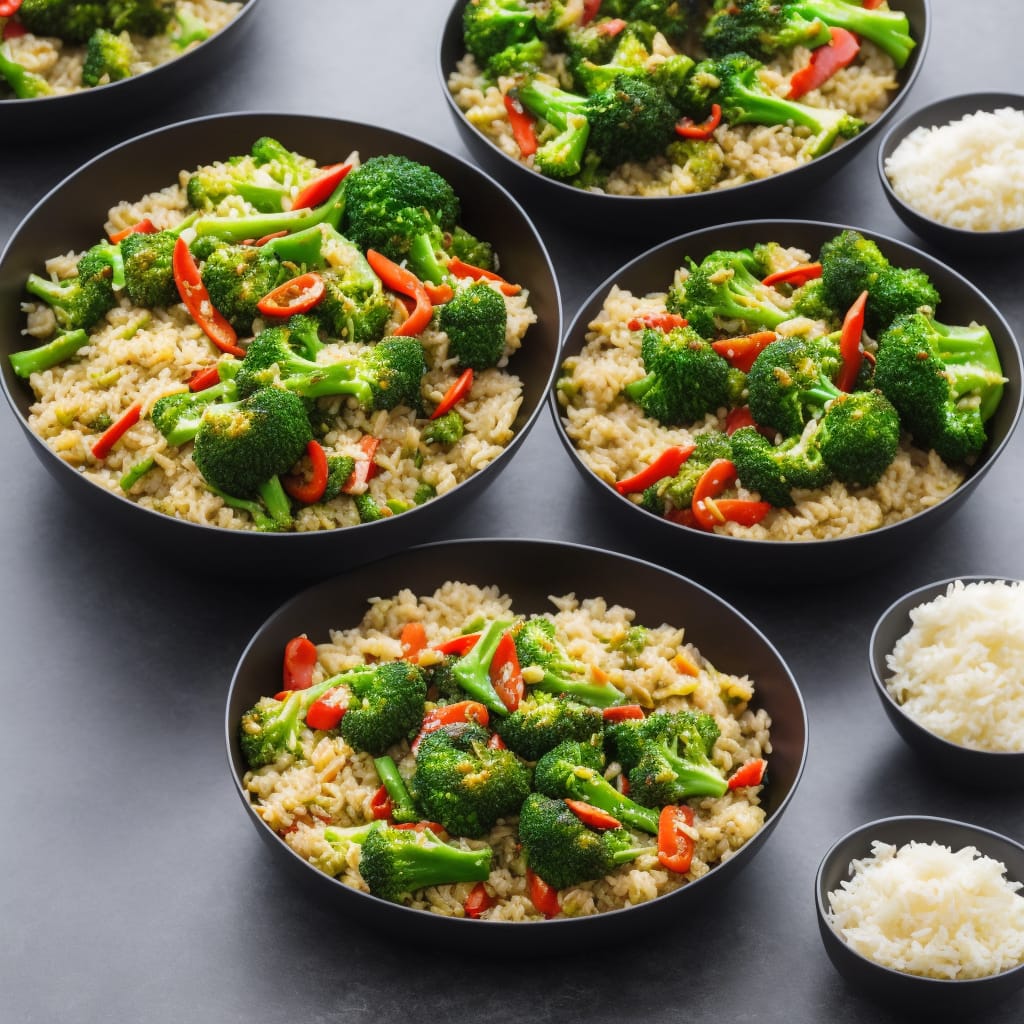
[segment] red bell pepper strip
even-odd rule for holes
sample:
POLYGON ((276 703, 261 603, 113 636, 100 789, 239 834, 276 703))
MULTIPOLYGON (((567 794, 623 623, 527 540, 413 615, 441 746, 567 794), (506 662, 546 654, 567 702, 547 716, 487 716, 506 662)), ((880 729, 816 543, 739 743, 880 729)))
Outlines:
POLYGON ((245 241, 241 244, 251 244, 256 247, 260 247, 264 245, 268 242, 276 238, 287 236, 289 232, 285 229, 280 230, 264 235, 250 243, 245 241))
POLYGON ((325 201, 334 191, 337 186, 345 177, 351 168, 351 164, 334 164, 322 168, 320 174, 301 188, 292 201, 291 209, 295 210, 317 206, 325 201))
POLYGON ((9 17, 14 15, 21 6, 22 0, 0 0, 0 17, 9 17))
POLYGON ((702 140, 709 139, 720 124, 722 119, 722 110, 720 104, 712 103, 710 113, 707 119, 699 124, 687 117, 682 118, 675 126, 676 133, 681 137, 689 139, 702 140))
POLYGON ((810 262, 791 267, 787 269, 774 272, 763 278, 762 283, 767 286, 774 286, 778 284, 788 284, 794 287, 800 287, 811 280, 820 278, 822 274, 822 266, 820 262, 810 262))
POLYGON ((327 731, 336 728, 346 713, 348 696, 343 688, 338 687, 329 689, 311 705, 307 712, 305 722, 311 729, 327 731))
POLYGON ((598 34, 613 38, 621 33, 626 28, 627 23, 624 19, 618 18, 614 18, 603 22, 595 27, 598 34))
POLYGON ((548 919, 555 917, 561 912, 558 896, 558 890, 545 881, 531 869, 527 867, 526 876, 529 895, 535 908, 548 919))
POLYGON ((507 746, 500 735, 497 733, 492 733, 486 744, 488 749, 497 750, 502 750, 507 749, 507 746))
POLYGON ((496 692, 510 713, 516 711, 525 691, 525 686, 512 633, 507 631, 501 636, 488 669, 491 682, 496 692))
POLYGON ((585 25, 596 18, 599 14, 602 0, 583 0, 583 9, 580 24, 585 25))
POLYGON ((735 431, 748 426, 757 426, 748 406, 744 406, 732 407, 726 415, 725 433, 730 437, 735 431))
POLYGON ((180 297, 194 320, 219 350, 240 357, 245 355, 244 350, 237 345, 237 335, 234 329, 214 306, 202 281, 198 267, 185 239, 179 236, 175 244, 172 257, 172 267, 174 278, 180 297))
POLYGON ((658 859, 662 866, 676 873, 686 873, 690 869, 695 848, 694 840, 685 829, 692 828, 694 821, 694 812, 688 805, 669 805, 663 808, 659 816, 658 841, 658 859))
POLYGON ((676 524, 695 529, 701 528, 698 524, 690 507, 672 509, 666 511, 664 518, 676 524))
POLYGON ((418 659, 419 654, 427 646, 427 635, 423 623, 419 621, 412 621, 403 625, 399 638, 402 650, 402 659, 414 662, 418 659))
POLYGON ((422 281, 410 271, 398 265, 376 250, 371 249, 366 252, 367 261, 385 286, 390 290, 412 298, 415 304, 412 312, 407 318, 393 333, 399 336, 415 336, 421 333, 431 321, 433 306, 422 281))
POLYGON ((737 475, 735 464, 729 459, 717 459, 712 462, 699 479, 694 489, 691 506, 694 516, 701 527, 709 530, 724 520, 714 514, 714 499, 735 482, 737 475))
POLYGON ((457 379, 446 392, 438 405, 429 417, 432 421, 446 414, 468 394, 472 387, 474 375, 472 368, 467 368, 457 379))
POLYGON ((439 837, 443 837, 447 835, 447 831, 440 823, 423 819, 422 821, 412 822, 391 823, 390 827, 400 830, 408 830, 420 832, 429 830, 439 837))
POLYGON ((734 522, 741 525, 750 526, 757 524, 770 512, 773 506, 768 502, 749 499, 728 498, 714 500, 714 514, 721 517, 720 522, 734 522))
POLYGON ((379 820, 386 820, 390 818, 392 813, 393 807, 392 802, 385 785, 381 785, 375 792, 372 797, 370 803, 370 810, 374 819, 379 820))
POLYGON ((637 704, 623 704, 602 709, 602 716, 604 721, 615 723, 627 720, 637 720, 645 718, 645 713, 642 707, 637 704))
POLYGON ((196 392, 202 391, 217 384, 220 380, 219 369, 216 363, 214 365, 194 371, 190 376, 188 382, 189 391, 196 392))
POLYGON ((315 646, 304 634, 291 639, 286 645, 283 658, 283 688, 287 691, 306 689, 312 684, 312 676, 317 663, 317 651, 315 646))
POLYGON ((755 758, 741 766, 729 779, 727 784, 729 789, 734 789, 749 786, 760 785, 764 777, 767 765, 766 759, 760 758, 755 758))
POLYGON ((142 406, 141 402, 135 402, 106 430, 99 437, 92 446, 91 450, 94 457, 101 460, 106 458, 114 446, 132 426, 138 422, 141 416, 142 406))
POLYGON ((116 232, 109 236, 111 244, 117 244, 130 235, 135 234, 152 234, 157 232, 157 228, 149 218, 144 218, 136 223, 116 232))
POLYGON ((874 9, 880 7, 882 2, 885 0, 862 0, 862 6, 866 9, 874 9))
POLYGON ((538 148, 538 144, 535 127, 536 120, 534 116, 522 106, 518 99, 507 93, 504 96, 504 105, 513 137, 523 157, 527 157, 534 154, 538 148))
POLYGON ((683 446, 673 446, 666 449, 647 466, 636 474, 615 483, 614 488, 622 495, 642 492, 662 478, 676 475, 681 465, 687 460, 694 450, 694 444, 683 446))
POLYGON ((627 325, 630 331, 640 330, 646 327, 663 330, 667 333, 674 328, 687 326, 688 321, 679 314, 666 312, 664 313, 648 313, 640 317, 631 319, 627 325))
POLYGON ((478 919, 494 905, 494 901, 483 882, 477 882, 471 890, 464 902, 463 909, 467 917, 474 919, 478 919))
POLYGON ((5 41, 17 38, 26 35, 28 30, 20 21, 12 20, 4 24, 0 38, 5 41))
POLYGON ((433 645, 432 649, 446 655, 451 654, 462 656, 472 649, 481 636, 480 631, 466 634, 461 634, 446 641, 433 645))
POLYGON ((312 470, 311 476, 307 479, 297 475, 290 474, 281 477, 281 483, 288 495, 300 502, 306 504, 316 503, 323 497, 328 481, 329 470, 326 452, 317 440, 313 439, 307 443, 306 452, 311 464, 312 470))
POLYGON ((839 346, 842 363, 836 381, 836 387, 845 392, 853 391, 863 359, 861 344, 868 291, 866 290, 859 295, 845 315, 841 330, 839 346))
POLYGON ((498 283, 500 291, 507 296, 511 296, 521 293, 521 285, 510 282, 494 272, 465 262, 457 257, 451 257, 447 263, 447 269, 454 276, 460 278, 468 277, 475 280, 484 279, 498 283))
POLYGON ((568 807, 580 821, 589 827, 601 830, 615 829, 621 827, 621 822, 611 814, 586 802, 568 798, 564 800, 568 807))
POLYGON ((483 703, 470 700, 438 706, 424 716, 419 732, 411 744, 411 748, 414 753, 425 736, 445 725, 473 721, 485 728, 489 725, 489 712, 483 703))
POLYGON ((365 455, 365 459, 357 459, 353 470, 343 486, 342 491, 349 494, 362 492, 365 488, 366 483, 376 475, 376 465, 373 460, 380 442, 378 438, 372 435, 364 435, 357 444, 365 455))
POLYGON ((311 271, 293 278, 274 289, 257 302, 257 310, 268 316, 286 317, 294 314, 306 312, 322 301, 326 292, 326 286, 320 274, 311 271))
POLYGON ((830 42, 814 49, 807 64, 793 73, 790 79, 790 88, 787 94, 789 100, 797 99, 818 88, 838 71, 848 65, 856 58, 860 48, 860 41, 856 35, 845 29, 833 26, 829 29, 831 36, 830 42))
POLYGON ((431 303, 436 306, 451 301, 454 295, 454 291, 450 284, 444 283, 437 285, 425 280, 423 284, 431 303))
POLYGON ((749 371, 755 360, 762 350, 774 341, 777 337, 774 331, 760 331, 748 335, 718 340, 711 342, 711 347, 733 367, 739 369, 745 373, 749 371))

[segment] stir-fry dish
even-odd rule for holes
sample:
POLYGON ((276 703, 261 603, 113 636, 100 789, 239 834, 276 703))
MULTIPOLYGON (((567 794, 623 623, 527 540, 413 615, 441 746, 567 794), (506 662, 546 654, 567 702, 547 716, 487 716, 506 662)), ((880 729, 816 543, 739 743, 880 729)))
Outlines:
POLYGON ((106 238, 84 252, 55 257, 26 281, 26 335, 40 343, 10 356, 15 373, 27 379, 36 397, 28 422, 56 453, 99 485, 171 517, 232 529, 310 531, 369 522, 400 513, 446 492, 493 460, 511 440, 522 397, 521 381, 505 368, 534 318, 525 289, 500 277, 494 248, 462 227, 460 197, 437 171, 401 155, 382 155, 323 166, 264 136, 246 154, 181 173, 178 184, 110 210, 106 238))
POLYGON ((987 326, 950 324, 939 319, 941 296, 922 269, 893 265, 874 241, 849 228, 826 241, 815 255, 768 240, 740 250, 715 250, 678 268, 666 291, 640 297, 614 287, 589 328, 582 351, 565 359, 557 389, 564 426, 585 465, 611 486, 650 513, 689 528, 755 539, 813 540, 855 535, 907 518, 939 502, 957 488, 987 446, 987 423, 1000 404, 1005 382, 996 345, 987 326))
POLYGON ((425 597, 407 591, 373 601, 362 622, 317 644, 304 634, 288 641, 283 653, 283 691, 262 698, 242 716, 238 729, 239 748, 249 768, 242 781, 256 812, 299 856, 346 885, 407 906, 450 916, 516 921, 595 914, 648 901, 700 877, 750 839, 765 822, 760 800, 770 751, 768 714, 753 707, 754 682, 716 670, 675 625, 641 626, 631 610, 598 598, 553 597, 553 613, 522 614, 499 589, 449 581, 425 597))
POLYGON ((70 94, 127 79, 173 60, 206 41, 239 14, 243 5, 235 0, 108 0, 102 3, 73 0, 0 0, 0 99, 29 99, 70 94))
POLYGON ((898 74, 916 47, 907 16, 893 5, 845 0, 672 0, 468 0, 462 17, 465 55, 448 77, 449 92, 470 123, 510 156, 543 175, 578 187, 620 195, 673 196, 730 187, 778 174, 826 154, 882 115, 899 85, 898 74))

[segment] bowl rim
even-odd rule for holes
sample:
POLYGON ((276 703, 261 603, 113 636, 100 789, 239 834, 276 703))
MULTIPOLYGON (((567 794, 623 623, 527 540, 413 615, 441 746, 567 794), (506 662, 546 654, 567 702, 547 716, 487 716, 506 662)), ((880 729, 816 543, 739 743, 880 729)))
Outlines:
POLYGON ((915 207, 898 195, 886 172, 886 161, 910 133, 918 127, 941 128, 974 112, 990 112, 1007 105, 1024 113, 1024 94, 999 91, 978 91, 950 94, 911 111, 903 111, 901 117, 891 123, 880 137, 876 155, 876 167, 884 194, 894 208, 937 233, 942 233, 951 241, 957 240, 966 243, 988 240, 1009 242, 1024 238, 1024 226, 1006 229, 973 230, 957 227, 937 220, 915 207), (974 110, 958 115, 946 116, 943 112, 951 107, 958 107, 974 103, 974 110))
POLYGON ((954 742, 929 729, 909 714, 890 692, 879 669, 891 651, 881 651, 880 646, 880 632, 897 616, 901 609, 905 609, 904 616, 909 618, 909 612, 921 604, 944 595, 950 585, 956 583, 996 582, 1019 583, 1024 582, 1014 577, 995 574, 962 574, 918 586, 892 601, 878 617, 869 637, 868 650, 869 666, 874 686, 888 709, 898 713, 903 721, 915 731, 933 742, 936 756, 975 757, 997 771, 1001 762, 1005 766, 1019 763, 1024 756, 1024 749, 1016 751, 998 751, 972 747, 954 742))
MULTIPOLYGON (((102 162, 119 159, 125 151, 144 148, 148 140, 174 132, 188 132, 199 125, 250 120, 256 126, 265 119, 279 118, 382 134, 395 140, 396 149, 408 144, 428 150, 460 166, 468 175, 482 180, 514 208, 536 245, 541 267, 548 277, 557 321, 552 327, 555 355, 535 405, 501 451, 491 461, 435 500, 402 512, 402 520, 424 512, 432 504, 479 482, 481 476, 496 467, 504 467, 521 445, 544 410, 547 395, 556 379, 565 311, 558 278, 550 253, 531 215, 500 181, 470 160, 435 143, 403 131, 365 121, 319 113, 299 113, 282 109, 238 109, 195 116, 155 127, 112 144, 72 170, 29 208, 0 247, 0 269, 4 266, 9 253, 33 221, 64 188, 102 162)), ((139 522, 160 523, 160 527, 186 531, 194 538, 224 536, 240 537, 241 543, 266 545, 313 544, 313 539, 362 531, 362 536, 373 537, 365 531, 385 527, 394 517, 332 529, 295 532, 262 532, 247 530, 228 530, 210 523, 198 523, 170 516, 132 501, 128 496, 96 486, 98 491, 144 516, 139 522)), ((56 471, 77 472, 62 460, 29 425, 19 408, 6 374, 0 374, 0 387, 11 411, 39 458, 56 471)))
MULTIPOLYGON (((757 218, 724 222, 697 228, 665 240, 643 251, 616 269, 588 293, 565 329, 558 364, 575 351, 574 339, 585 333, 585 319, 591 307, 600 308, 599 304, 618 280, 673 248, 683 250, 691 239, 712 237, 719 232, 774 230, 790 226, 800 229, 828 229, 837 233, 848 228, 859 231, 867 237, 906 251, 913 257, 940 264, 971 296, 990 308, 1007 339, 1022 387, 1006 433, 996 446, 986 452, 983 461, 973 468, 962 484, 944 499, 906 519, 859 534, 796 543, 812 545, 815 551, 827 550, 836 553, 869 537, 877 537, 947 506, 968 486, 972 488, 984 477, 1008 445, 1024 413, 1024 359, 1016 334, 1000 310, 984 292, 951 265, 914 244, 873 229, 834 222, 800 218, 757 218)), ((695 531, 669 522, 645 510, 607 485, 608 497, 616 499, 620 510, 646 517, 653 525, 687 531, 684 535, 705 543, 729 542, 738 551, 775 550, 788 542, 695 531)), ((583 462, 565 428, 558 399, 556 379, 549 392, 548 400, 558 437, 580 472, 595 484, 603 483, 583 462)))
POLYGON ((624 213, 640 203, 646 209, 672 203, 665 209, 676 209, 675 204, 688 199, 694 201, 715 196, 731 196, 738 200, 748 195, 751 188, 769 181, 775 181, 808 167, 830 166, 838 161, 825 162, 841 154, 846 144, 855 144, 858 149, 876 138, 881 130, 889 124, 915 83, 921 71, 931 38, 932 27, 931 0, 920 0, 923 31, 914 48, 911 67, 904 81, 892 100, 878 118, 865 126, 862 132, 846 143, 810 161, 765 179, 757 179, 727 188, 674 196, 639 196, 592 192, 540 174, 506 153, 490 139, 469 123, 464 112, 458 106, 447 85, 448 77, 453 69, 445 69, 442 60, 444 46, 456 15, 466 6, 467 0, 455 0, 442 24, 435 50, 437 55, 436 68, 445 100, 451 114, 473 131, 492 153, 516 172, 530 175, 522 181, 537 179, 550 188, 555 199, 561 197, 566 200, 582 196, 595 202, 610 201, 618 204, 624 213))
MULTIPOLYGON (((524 934, 542 928, 578 929, 587 927, 587 922, 612 920, 626 913, 664 902, 685 892, 703 893, 709 886, 699 884, 719 876, 719 867, 744 865, 772 831, 791 802, 801 782, 808 758, 810 723, 804 698, 789 664, 769 637, 738 608, 699 582, 667 568, 629 554, 584 543, 529 537, 486 536, 436 541, 411 547, 404 552, 386 556, 385 560, 415 555, 427 558, 434 552, 480 548, 495 544, 553 550, 568 550, 582 558, 595 554, 625 565, 640 566, 694 590, 704 599, 730 612, 758 639, 777 664, 787 681, 800 713, 803 736, 800 754, 790 787, 757 832, 725 861, 719 861, 707 873, 679 888, 641 903, 582 917, 558 917, 546 920, 500 921, 450 917, 387 901, 347 885, 308 863, 258 816, 236 770, 231 756, 236 743, 237 721, 231 714, 236 687, 240 685, 242 668, 259 637, 279 619, 308 600, 313 592, 336 584, 347 573, 330 577, 298 591, 271 611, 252 633, 236 662, 224 704, 224 748, 231 781, 246 813, 265 840, 272 842, 279 853, 286 854, 289 865, 330 886, 344 898, 362 898, 368 908, 378 905, 418 921, 441 922, 438 927, 485 927, 492 933, 513 929, 512 934, 524 934)), ((368 563, 358 568, 367 571, 376 563, 368 563)))
MULTIPOLYGON (((1024 857, 1024 845, 1011 837, 991 829, 961 820, 930 815, 908 814, 891 816, 867 822, 850 830, 833 841, 821 859, 815 875, 814 885, 816 914, 821 928, 825 929, 846 955, 860 964, 899 984, 908 985, 929 985, 936 994, 943 988, 961 991, 968 986, 975 988, 998 982, 1006 983, 1007 979, 1016 976, 1024 983, 1024 961, 1002 972, 977 978, 933 978, 900 971, 878 963, 851 947, 829 921, 825 876, 837 860, 840 847, 855 841, 864 843, 863 852, 854 855, 859 859, 870 856, 871 840, 875 834, 889 826, 920 825, 923 832, 930 827, 939 826, 963 832, 966 836, 983 837, 1007 844, 1017 849, 1024 857)), ((965 842, 960 846, 974 845, 983 856, 993 856, 974 842, 965 842)), ((916 842, 929 843, 933 841, 922 835, 916 842)), ((1024 878, 1011 878, 1007 872, 1006 877, 1011 881, 1024 882, 1024 878)), ((848 871, 844 870, 844 879, 848 878, 848 871)))

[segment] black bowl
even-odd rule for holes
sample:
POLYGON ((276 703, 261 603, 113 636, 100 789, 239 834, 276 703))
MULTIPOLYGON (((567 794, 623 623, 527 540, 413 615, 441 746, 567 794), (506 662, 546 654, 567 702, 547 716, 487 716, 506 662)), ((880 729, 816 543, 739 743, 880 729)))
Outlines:
POLYGON ((854 991, 910 1014, 905 1019, 924 1019, 924 1015, 968 1016, 1010 996, 1024 985, 1024 964, 1002 973, 979 979, 947 980, 910 975, 883 966, 854 951, 828 922, 828 893, 840 889, 840 883, 850 879, 850 861, 871 856, 871 843, 876 840, 898 846, 914 841, 923 843, 936 842, 955 851, 971 845, 984 855, 1004 863, 1008 880, 1024 882, 1024 847, 1012 839, 974 825, 946 819, 921 816, 890 817, 863 825, 838 840, 824 856, 815 879, 815 902, 820 933, 829 958, 854 991))
POLYGON ((539 414, 556 370, 561 327, 561 302, 555 275, 543 243, 521 206, 499 185, 464 160, 418 140, 383 128, 323 117, 276 113, 238 113, 201 118, 162 128, 115 147, 91 161, 43 198, 19 225, 0 258, 0 322, 5 340, 2 362, 4 391, 34 453, 67 491, 68 515, 80 515, 77 502, 116 529, 156 550, 208 558, 231 574, 314 579, 432 538, 430 532, 472 501, 505 468, 539 414), (510 444, 492 462, 450 491, 401 515, 337 530, 282 534, 228 530, 190 523, 154 512, 92 483, 59 458, 27 425, 32 396, 26 382, 14 375, 7 355, 25 344, 20 334, 24 317, 20 310, 25 280, 49 255, 88 247, 99 239, 109 206, 121 199, 137 197, 177 181, 178 170, 247 151, 254 140, 265 133, 325 165, 358 148, 362 157, 395 152, 428 164, 449 180, 463 199, 463 222, 468 229, 494 242, 505 271, 527 287, 538 319, 511 365, 523 384, 523 400, 510 444))
POLYGON ((68 94, 27 99, 0 99, 0 127, 10 138, 52 140, 59 136, 84 133, 109 120, 111 111, 116 110, 119 117, 159 104, 169 95, 182 95, 230 59, 231 54, 239 51, 259 0, 244 0, 241 10, 223 29, 181 56, 131 78, 68 94))
POLYGON ((640 930, 649 935, 652 928, 690 919, 694 907, 705 897, 722 893, 723 886, 749 863, 777 825, 801 778, 807 747, 807 723, 802 699, 791 673, 774 647, 747 619, 709 591, 688 580, 645 562, 594 548, 546 541, 482 539, 422 546, 315 585, 287 602, 259 629, 240 658, 228 696, 225 721, 227 753, 235 788, 253 824, 277 860, 316 902, 334 907, 342 920, 383 929, 410 942, 432 942, 439 948, 458 948, 523 955, 582 949, 640 930), (687 638, 722 671, 749 673, 755 684, 754 706, 766 708, 772 719, 772 746, 766 787, 761 800, 768 813, 763 828, 737 852, 700 879, 652 901, 634 907, 583 918, 561 918, 540 922, 500 922, 450 918, 393 904, 347 887, 299 858, 255 813, 240 782, 246 769, 236 741, 240 715, 280 681, 281 652, 289 638, 304 632, 317 643, 332 629, 358 624, 372 595, 386 596, 408 587, 416 594, 428 593, 450 578, 481 585, 496 585, 511 596, 518 613, 551 611, 548 595, 573 592, 580 598, 599 595, 636 610, 636 622, 685 624, 687 638))
POLYGON ((944 126, 979 111, 989 112, 1006 107, 1024 111, 1024 95, 996 92, 986 92, 951 96, 937 101, 917 110, 891 125, 880 141, 877 159, 877 167, 885 196, 892 208, 908 227, 919 236, 951 253, 990 254, 1001 253, 1012 254, 1019 253, 1024 245, 1024 227, 1011 230, 973 231, 949 226, 926 215, 909 204, 897 194, 886 172, 886 163, 903 140, 915 129, 944 126))
POLYGON ((802 190, 827 180, 867 145, 877 139, 907 95, 921 69, 929 44, 931 19, 928 0, 901 0, 898 7, 906 12, 917 44, 906 64, 897 74, 899 89, 882 115, 862 132, 825 155, 789 171, 735 187, 676 197, 641 197, 608 195, 586 191, 537 173, 508 155, 471 125, 447 88, 448 77, 466 51, 462 39, 462 13, 467 0, 456 0, 441 32, 438 63, 439 81, 450 112, 465 144, 484 167, 505 183, 531 208, 589 225, 599 221, 603 231, 630 232, 652 231, 663 237, 714 223, 755 216, 774 203, 789 200, 802 190))
MULTIPOLYGON (((950 741, 934 733, 910 716, 888 690, 885 682, 891 675, 886 660, 900 638, 912 628, 911 610, 944 595, 954 579, 946 579, 920 587, 898 599, 883 612, 873 630, 869 641, 869 663, 874 684, 888 718, 903 740, 934 770, 955 783, 975 786, 1009 788, 1024 785, 1024 752, 998 752, 971 748, 950 741)), ((958 578, 965 583, 1006 579, 992 576, 967 576, 958 578)))
MULTIPOLYGON (((818 541, 784 542, 721 536, 676 525, 642 509, 597 477, 582 461, 562 422, 555 389, 549 398, 561 441, 607 513, 617 518, 638 544, 638 553, 690 574, 719 570, 724 563, 739 574, 779 573, 779 578, 798 582, 803 572, 817 571, 825 563, 837 575, 858 573, 883 560, 896 559, 929 534, 964 503, 1005 448, 1021 414, 1023 370, 1015 336, 1001 314, 983 294, 964 277, 926 253, 897 240, 862 229, 856 229, 876 242, 893 264, 924 269, 943 298, 938 312, 945 323, 968 323, 974 318, 988 326, 998 348, 1007 382, 1001 404, 989 424, 989 443, 965 482, 945 500, 904 521, 855 536, 818 541)), ((600 310, 611 286, 616 284, 638 295, 668 289, 675 269, 684 264, 686 256, 699 260, 712 250, 739 248, 770 240, 816 252, 824 242, 845 228, 839 224, 794 220, 745 221, 703 229, 667 241, 638 256, 610 276, 591 293, 568 328, 562 348, 562 360, 579 353, 584 344, 587 326, 600 310)))

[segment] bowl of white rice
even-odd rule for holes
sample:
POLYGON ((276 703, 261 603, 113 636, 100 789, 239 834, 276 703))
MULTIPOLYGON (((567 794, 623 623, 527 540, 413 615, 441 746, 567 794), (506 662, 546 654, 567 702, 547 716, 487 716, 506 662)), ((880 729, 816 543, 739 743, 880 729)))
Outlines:
POLYGON ((895 212, 917 235, 952 252, 968 252, 979 255, 1019 251, 1024 241, 1024 95, 987 92, 946 97, 913 112, 888 128, 879 145, 877 163, 884 194, 895 212))
POLYGON ((885 711, 898 733, 924 761, 952 781, 986 787, 1018 787, 1024 784, 1024 582, 992 576, 965 576, 933 582, 902 596, 881 614, 869 641, 869 660, 874 683, 885 711))
POLYGON ((969 1015, 1016 993, 1024 984, 1024 848, 1011 838, 973 824, 928 816, 899 816, 867 823, 837 840, 822 859, 815 880, 815 899, 820 932, 828 957, 856 993, 867 995, 890 1009, 915 1014, 969 1015))

